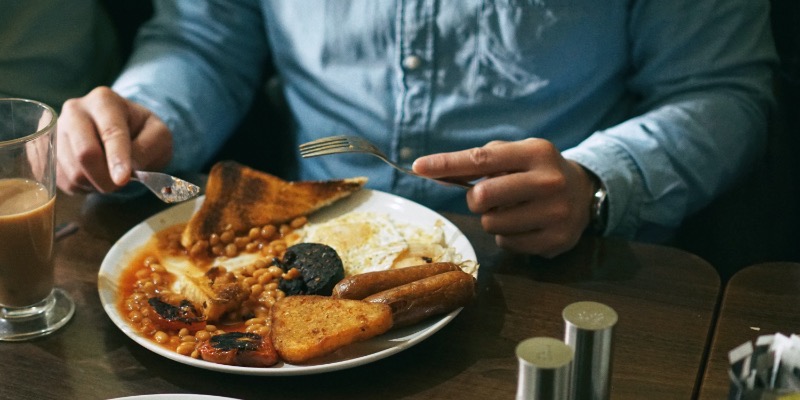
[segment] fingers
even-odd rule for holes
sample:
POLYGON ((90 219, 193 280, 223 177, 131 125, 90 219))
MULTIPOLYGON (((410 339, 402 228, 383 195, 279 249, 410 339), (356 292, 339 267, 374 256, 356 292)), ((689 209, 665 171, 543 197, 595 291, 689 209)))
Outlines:
POLYGON ((568 189, 568 183, 565 176, 559 168, 558 164, 543 164, 532 170, 509 173, 486 179, 476 184, 474 188, 467 193, 467 203, 471 211, 480 214, 485 213, 497 208, 549 197, 554 197, 568 189))
MULTIPOLYGON (((90 119, 94 122, 96 134, 99 138, 105 151, 105 157, 103 161, 106 165, 114 184, 121 186, 127 182, 131 174, 131 136, 128 105, 125 100, 109 89, 105 88, 97 88, 87 98, 84 110, 90 119)), ((89 167, 93 169, 99 168, 93 158, 89 167)), ((104 173, 101 178, 106 178, 104 173)))
POLYGON ((513 235, 533 231, 548 229, 552 226, 558 227, 567 225, 571 223, 570 219, 571 207, 567 204, 554 197, 541 199, 493 209, 481 215, 481 223, 484 230, 489 233, 499 235, 513 235))
POLYGON ((133 120, 136 124, 132 126, 132 133, 134 137, 131 150, 132 166, 138 168, 149 170, 160 170, 167 166, 173 154, 173 138, 166 124, 148 110, 142 106, 134 103, 130 103, 130 110, 133 120))
MULTIPOLYGON (((492 179, 482 182, 468 194, 468 200, 476 196, 485 196, 484 204, 501 204, 498 206, 489 208, 482 212, 481 222, 484 230, 494 235, 498 246, 514 251, 552 257, 570 249, 576 245, 589 223, 589 212, 593 186, 587 174, 579 164, 564 159, 548 173, 542 174, 551 176, 545 179, 528 178, 529 175, 539 175, 534 172, 514 174, 508 177, 492 179), (521 184, 534 186, 512 186, 515 179, 519 180, 521 184), (501 193, 496 196, 493 192, 501 193)), ((473 202, 469 202, 472 209, 478 208, 473 202)))
POLYGON ((482 147, 447 153, 439 153, 421 157, 415 161, 412 167, 414 171, 422 175, 435 178, 448 177, 463 177, 470 176, 485 177, 530 169, 532 163, 536 163, 542 157, 550 159, 559 153, 552 143, 545 140, 532 138, 517 142, 509 142, 493 141, 482 147))
POLYGON ((521 203, 516 205, 495 209, 482 215, 481 222, 483 229, 487 232, 495 235, 496 242, 500 247, 517 252, 541 255, 547 257, 552 257, 573 247, 579 239, 584 229, 580 222, 580 215, 576 214, 570 205, 554 198, 521 203))
POLYGON ((560 152, 551 142, 540 139, 528 139, 515 142, 492 142, 482 147, 456 152, 435 154, 417 159, 413 169, 418 173, 435 178, 477 176, 485 177, 466 193, 467 203, 471 211, 481 215, 481 224, 488 233, 494 234, 498 245, 513 251, 552 257, 573 247, 578 241, 588 224, 592 184, 585 170, 579 165, 564 159, 560 152))
POLYGON ((76 164, 65 160, 74 158, 70 155, 64 155, 71 152, 68 144, 63 144, 64 140, 59 139, 59 143, 57 146, 57 159, 56 178, 57 186, 64 192, 68 194, 87 193, 95 189, 93 185, 82 175, 81 171, 76 164))
POLYGON ((94 90, 84 97, 65 102, 58 123, 58 186, 66 193, 82 192, 92 188, 102 192, 111 192, 125 185, 129 180, 134 166, 152 169, 160 169, 167 165, 172 155, 172 137, 166 125, 145 108, 121 97, 108 88, 102 87, 94 90))
POLYGON ((130 134, 126 101, 108 88, 97 88, 82 98, 65 101, 58 123, 58 150, 59 168, 61 169, 59 185, 64 191, 70 192, 90 185, 102 192, 113 191, 126 183, 130 174, 130 134))
POLYGON ((481 216, 481 223, 485 231, 495 235, 495 240, 498 246, 515 252, 539 255, 550 258, 574 247, 582 235, 583 229, 568 205, 557 201, 547 202, 528 202, 487 212, 481 216))

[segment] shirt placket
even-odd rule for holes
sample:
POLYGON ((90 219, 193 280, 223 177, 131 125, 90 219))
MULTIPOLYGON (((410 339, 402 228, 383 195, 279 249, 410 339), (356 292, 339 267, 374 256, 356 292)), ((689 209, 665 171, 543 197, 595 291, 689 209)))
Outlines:
MULTIPOLYGON (((434 17, 435 0, 421 0, 419 1, 399 1, 398 8, 397 34, 399 43, 397 59, 398 83, 399 94, 396 98, 395 131, 391 150, 395 158, 403 165, 409 168, 415 159, 425 153, 426 135, 430 124, 432 93, 432 85, 434 73, 433 51, 434 37, 434 17)), ((393 186, 397 193, 409 197, 419 197, 423 189, 422 180, 403 174, 395 173, 393 186)))

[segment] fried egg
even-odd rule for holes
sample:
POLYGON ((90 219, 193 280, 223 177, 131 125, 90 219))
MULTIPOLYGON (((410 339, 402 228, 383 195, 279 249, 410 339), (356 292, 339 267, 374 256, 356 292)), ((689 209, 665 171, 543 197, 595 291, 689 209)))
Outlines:
POLYGON ((346 275, 350 275, 373 271, 377 271, 432 262, 443 261, 459 262, 456 253, 446 245, 441 221, 428 229, 396 222, 386 214, 371 212, 351 212, 322 223, 305 225, 301 234, 301 241, 323 243, 335 249, 342 260, 346 275))

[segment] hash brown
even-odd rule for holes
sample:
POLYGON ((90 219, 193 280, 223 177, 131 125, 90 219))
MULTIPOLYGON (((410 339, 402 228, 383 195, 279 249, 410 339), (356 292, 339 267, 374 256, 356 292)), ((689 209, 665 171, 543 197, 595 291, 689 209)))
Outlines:
POLYGON ((383 334, 392 327, 392 311, 390 305, 379 303, 369 303, 361 300, 335 299, 327 296, 309 295, 296 295, 283 298, 274 304, 271 313, 272 322, 271 335, 274 347, 282 359, 293 364, 301 364, 318 357, 329 354, 349 344, 365 340, 383 334))

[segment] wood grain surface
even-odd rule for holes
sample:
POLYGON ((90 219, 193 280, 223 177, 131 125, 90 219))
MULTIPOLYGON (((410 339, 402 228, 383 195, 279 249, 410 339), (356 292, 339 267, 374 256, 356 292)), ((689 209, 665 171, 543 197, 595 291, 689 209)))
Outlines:
POLYGON ((710 353, 700 392, 700 399, 724 399, 728 397, 730 381, 727 372, 729 364, 727 352, 748 341, 755 341, 759 336, 780 333, 787 335, 800 334, 800 263, 765 263, 748 267, 733 275, 725 287, 710 353))
POLYGON ((74 319, 63 329, 47 337, 24 343, 0 343, 1 399, 102 399, 156 393, 198 393, 246 399, 290 399, 313 398, 340 399, 509 399, 515 396, 517 377, 516 345, 526 338, 538 336, 564 338, 563 308, 574 302, 588 300, 603 302, 616 310, 620 318, 614 332, 612 399, 689 399, 697 393, 720 290, 720 279, 710 264, 688 253, 666 247, 587 237, 573 251, 551 260, 511 254, 496 248, 493 237, 482 231, 478 217, 446 214, 470 239, 481 263, 477 301, 463 310, 449 325, 416 346, 377 362, 336 372, 294 377, 258 377, 234 375, 194 368, 162 357, 133 342, 114 325, 101 307, 97 290, 97 271, 108 250, 123 233, 165 206, 148 197, 125 200, 92 195, 88 197, 59 195, 57 206, 57 221, 77 221, 81 229, 57 243, 57 281, 78 303, 74 319))

